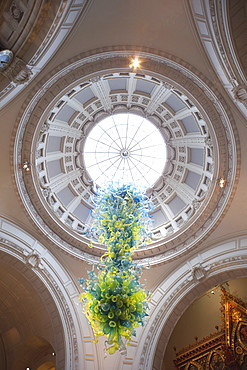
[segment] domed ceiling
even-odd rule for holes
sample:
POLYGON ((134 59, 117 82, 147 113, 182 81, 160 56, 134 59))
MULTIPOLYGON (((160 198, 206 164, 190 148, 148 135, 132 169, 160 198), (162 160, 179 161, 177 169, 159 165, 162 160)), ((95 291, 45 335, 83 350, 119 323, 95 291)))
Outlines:
MULTIPOLYGON (((150 53, 138 52, 141 66, 136 70, 128 67, 130 59, 137 54, 132 51, 112 51, 85 57, 81 56, 57 71, 40 84, 20 115, 20 123, 17 135, 15 159, 18 189, 30 216, 42 232, 59 247, 80 258, 92 261, 97 260, 104 250, 103 246, 88 247, 89 239, 98 240, 90 230, 92 199, 99 184, 90 168, 97 161, 99 174, 106 177, 105 170, 114 167, 115 159, 129 168, 131 162, 133 166, 131 171, 150 172, 152 181, 145 183, 147 194, 154 202, 152 242, 143 249, 135 251, 135 258, 142 264, 157 264, 174 257, 196 246, 213 228, 222 216, 234 188, 236 165, 232 160, 232 155, 236 150, 234 124, 226 105, 223 109, 222 98, 187 68, 164 56, 156 56, 150 53), (144 144, 142 151, 138 152, 142 162, 136 159, 130 145, 117 144, 116 134, 120 142, 128 137, 126 126, 115 124, 120 116, 140 123, 133 131, 130 141, 141 147, 144 138, 152 144, 157 142, 157 136, 153 141, 148 131, 138 131, 147 121, 163 142, 163 146, 157 147, 151 161, 152 154, 145 152, 149 144, 144 144), (105 129, 99 128, 106 119, 114 121, 105 129), (154 177, 154 164, 160 162, 160 169, 154 177), (226 180, 226 186, 220 189, 219 178, 226 180), (109 138, 110 144, 103 143, 102 134, 109 138), (88 151, 92 157, 89 165, 86 158, 88 151), (96 127, 100 133, 98 138, 93 134, 96 127), (91 134, 91 144, 85 145, 91 134)), ((131 178, 138 178, 137 173, 131 178)))

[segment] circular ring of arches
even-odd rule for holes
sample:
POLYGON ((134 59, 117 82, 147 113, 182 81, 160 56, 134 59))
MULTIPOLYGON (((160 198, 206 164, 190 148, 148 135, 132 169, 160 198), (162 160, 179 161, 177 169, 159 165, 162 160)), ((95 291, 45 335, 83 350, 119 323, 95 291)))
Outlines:
MULTIPOLYGON (((157 214, 168 214, 174 201, 175 211, 154 230, 154 241, 145 249, 136 251, 135 258, 142 264, 159 264, 176 257, 194 247, 206 237, 215 227, 226 210, 235 188, 239 161, 238 138, 230 111, 217 91, 210 89, 206 83, 186 67, 171 58, 147 52, 132 50, 112 51, 77 57, 54 72, 28 100, 25 109, 20 113, 19 128, 17 132, 14 159, 17 187, 27 211, 38 227, 58 246, 77 257, 95 263, 103 252, 103 247, 97 246, 91 250, 88 246, 89 239, 85 236, 87 229, 87 218, 80 223, 73 213, 75 205, 90 209, 89 199, 92 192, 90 179, 80 161, 80 155, 85 137, 92 126, 104 117, 117 112, 132 112, 149 117, 165 134, 169 146, 167 171, 150 191, 153 195, 157 214), (103 94, 105 86, 114 76, 115 80, 122 78, 157 84, 157 96, 145 100, 143 94, 129 95, 121 92, 107 95, 103 94), (165 119, 165 115, 172 112, 163 101, 165 93, 178 97, 185 106, 185 117, 182 109, 178 116, 165 119), (201 134, 194 138, 189 129, 183 133, 186 123, 177 125, 190 115, 196 116, 201 134), (65 152, 57 153, 47 151, 49 135, 60 139, 66 137, 62 144, 65 152), (47 161, 50 154, 53 161, 62 163, 62 176, 58 174, 57 182, 49 177, 49 165, 47 161), (89 87, 96 94, 83 105, 83 111, 76 111, 75 106, 79 106, 76 96, 89 87), (200 166, 198 185, 193 191, 189 190, 185 179, 191 171, 191 165, 193 171, 200 166), (137 52, 143 65, 140 73, 131 73, 128 68, 129 60, 137 52), (205 153, 201 165, 191 163, 189 158, 193 157, 193 149, 201 149, 203 144, 205 153), (61 181, 68 188, 67 193, 76 194, 76 200, 72 199, 67 209, 62 198, 61 181), (225 178, 227 186, 223 190, 219 188, 217 180, 221 177, 225 178), (21 164, 26 161, 30 164, 31 170, 29 174, 22 170, 21 164), (69 128, 60 123, 63 114, 68 114, 69 128), (101 99, 94 99, 102 93, 101 99), (130 101, 135 96, 136 102, 130 101), (165 128, 161 123, 166 121, 165 128), (57 187, 58 191, 52 191, 57 187)), ((50 165, 50 173, 57 170, 50 165)))

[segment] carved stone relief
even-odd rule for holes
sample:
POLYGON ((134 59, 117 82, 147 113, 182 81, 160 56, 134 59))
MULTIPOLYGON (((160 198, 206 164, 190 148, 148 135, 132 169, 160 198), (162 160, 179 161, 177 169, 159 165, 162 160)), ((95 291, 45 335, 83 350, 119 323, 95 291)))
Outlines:
POLYGON ((11 64, 6 70, 2 72, 4 76, 8 78, 10 80, 9 81, 13 82, 17 85, 26 83, 30 78, 32 74, 32 73, 31 69, 27 66, 23 60, 15 56, 12 63, 11 64))

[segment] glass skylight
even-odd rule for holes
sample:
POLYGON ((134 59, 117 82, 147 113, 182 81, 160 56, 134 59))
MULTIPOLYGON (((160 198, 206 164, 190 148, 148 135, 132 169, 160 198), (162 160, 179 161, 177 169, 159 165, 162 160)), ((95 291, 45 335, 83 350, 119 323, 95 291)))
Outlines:
POLYGON ((131 182, 146 188, 151 187, 161 175, 164 169, 166 158, 166 145, 162 135, 155 125, 146 119, 138 115, 127 113, 117 114, 108 117, 99 122, 90 132, 86 140, 84 148, 84 160, 87 171, 96 184, 100 186, 109 181, 118 181, 127 183, 131 182))

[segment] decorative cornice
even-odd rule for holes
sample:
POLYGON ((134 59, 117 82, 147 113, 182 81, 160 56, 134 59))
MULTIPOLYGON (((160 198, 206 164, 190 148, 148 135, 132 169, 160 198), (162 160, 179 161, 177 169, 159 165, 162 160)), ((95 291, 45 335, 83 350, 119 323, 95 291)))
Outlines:
POLYGON ((176 354, 176 361, 175 359, 176 364, 183 363, 181 362, 187 361, 191 358, 193 358, 196 354, 200 355, 200 354, 210 350, 212 348, 219 344, 223 344, 224 342, 225 333, 223 329, 221 331, 213 333, 195 343, 193 343, 187 347, 186 347, 182 349, 177 353, 176 354))

